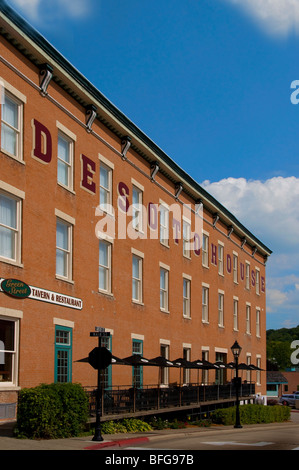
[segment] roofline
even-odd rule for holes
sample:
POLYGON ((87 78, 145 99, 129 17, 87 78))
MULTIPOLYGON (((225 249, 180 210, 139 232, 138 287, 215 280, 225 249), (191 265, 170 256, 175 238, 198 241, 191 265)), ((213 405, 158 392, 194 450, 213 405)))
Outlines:
POLYGON ((115 106, 54 47, 33 27, 7 4, 5 0, 0 0, 0 18, 5 19, 8 27, 20 36, 17 39, 25 41, 36 54, 36 60, 44 63, 46 57, 49 62, 54 68, 54 72, 62 74, 68 84, 75 88, 77 92, 85 95, 84 99, 100 108, 98 111, 103 119, 112 125, 120 136, 131 135, 135 140, 131 142, 143 153, 150 153, 153 160, 157 160, 173 178, 188 186, 196 199, 202 198, 205 206, 212 212, 217 212, 222 218, 224 222, 231 225, 253 245, 258 247, 260 252, 264 255, 269 255, 273 252, 256 237, 230 212, 201 186, 177 164, 127 117, 115 106))

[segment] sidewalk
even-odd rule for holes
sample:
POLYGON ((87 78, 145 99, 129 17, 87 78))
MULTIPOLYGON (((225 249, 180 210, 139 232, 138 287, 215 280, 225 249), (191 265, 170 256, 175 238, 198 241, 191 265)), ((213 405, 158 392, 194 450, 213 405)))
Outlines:
MULTIPOLYGON (((106 450, 114 450, 121 449, 124 445, 137 446, 143 442, 152 442, 166 438, 173 434, 184 436, 191 434, 208 433, 223 431, 227 431, 231 432, 231 426, 213 425, 210 427, 189 427, 182 429, 174 429, 156 430, 148 432, 129 434, 115 434, 103 435, 103 441, 97 442, 92 440, 93 436, 88 436, 62 439, 44 440, 17 439, 13 437, 12 431, 15 423, 4 423, 0 425, 0 450, 44 450, 48 451, 53 450, 97 450, 101 449, 106 450)), ((294 410, 291 414, 291 421, 297 426, 299 422, 299 410, 294 410)), ((271 424, 260 424, 256 425, 260 429, 261 426, 282 426, 286 423, 273 423, 271 424)), ((255 425, 245 425, 244 428, 249 427, 254 427, 255 425)))

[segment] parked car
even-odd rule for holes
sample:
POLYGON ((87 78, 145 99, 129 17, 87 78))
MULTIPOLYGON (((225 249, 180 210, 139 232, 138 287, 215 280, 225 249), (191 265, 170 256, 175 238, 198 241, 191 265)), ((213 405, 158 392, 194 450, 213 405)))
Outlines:
POLYGON ((279 400, 279 404, 280 403, 284 405, 295 406, 295 400, 299 400, 299 392, 295 392, 291 394, 283 394, 279 400))

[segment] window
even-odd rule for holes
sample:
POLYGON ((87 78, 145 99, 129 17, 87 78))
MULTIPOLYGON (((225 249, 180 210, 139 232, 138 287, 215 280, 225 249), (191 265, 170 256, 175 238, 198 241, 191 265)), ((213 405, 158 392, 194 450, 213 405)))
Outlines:
POLYGON ((256 310, 256 336, 260 337, 261 336, 261 332, 260 317, 260 310, 258 307, 256 310))
POLYGON ((245 271, 246 278, 245 283, 246 289, 250 289, 250 265, 247 261, 246 264, 246 273, 245 271))
POLYGON ((68 189, 73 190, 73 165, 74 157, 73 159, 74 147, 74 143, 70 138, 63 134, 59 132, 58 138, 57 173, 57 181, 62 185, 68 189))
POLYGON ((207 286, 203 286, 202 289, 202 321, 207 323, 209 320, 209 307, 208 309, 209 303, 209 289, 207 286))
POLYGON ((238 299, 234 299, 233 302, 233 328, 234 330, 238 330, 238 299))
POLYGON ((191 234, 191 227, 190 222, 188 222, 185 220, 183 220, 183 253, 184 257, 189 258, 191 258, 190 242, 191 234))
POLYGON ((224 327, 224 294, 219 292, 218 295, 218 326, 224 327))
MULTIPOLYGON (((102 387, 105 389, 111 388, 112 384, 112 366, 110 365, 100 372, 102 372, 102 387)), ((107 349, 111 352, 112 352, 112 344, 111 346, 112 341, 112 337, 110 336, 108 337, 101 337, 101 342, 100 340, 101 347, 105 347, 107 349)))
POLYGON ((251 306, 247 304, 246 307, 246 333, 249 334, 251 333, 251 306))
POLYGON ((23 103, 9 92, 5 90, 1 114, 1 150, 9 155, 21 160, 23 159, 22 153, 23 111, 23 103))
MULTIPOLYGON (((183 370, 183 384, 189 384, 190 382, 190 369, 188 369, 184 367, 183 370)), ((189 347, 183 347, 183 359, 190 361, 191 359, 191 348, 189 347)))
POLYGON ((56 274, 57 276, 68 280, 72 280, 72 225, 60 219, 57 219, 56 226, 56 274))
POLYGON ((233 257, 233 279, 236 284, 238 281, 238 256, 234 254, 233 257))
POLYGON ((191 317, 191 280, 189 279, 184 278, 183 281, 183 316, 189 318, 191 317))
POLYGON ((20 199, 6 193, 0 193, 0 257, 19 263, 21 262, 21 203, 20 199))
POLYGON ((169 290, 169 271, 166 269, 160 267, 160 309, 164 311, 168 311, 169 307, 168 308, 169 290))
POLYGON ((111 293, 111 256, 112 248, 111 243, 101 240, 100 239, 99 246, 99 290, 109 293, 111 293))
POLYGON ((256 275, 255 279, 256 283, 256 294, 258 294, 259 296, 260 292, 260 273, 259 269, 256 269, 256 275))
MULTIPOLYGON (((206 385, 209 383, 209 370, 207 369, 203 369, 202 372, 202 383, 206 385)), ((205 361, 209 361, 209 351, 207 350, 203 350, 202 353, 202 359, 205 361)))
POLYGON ((132 257, 132 300, 141 303, 143 299, 142 294, 142 278, 143 260, 141 257, 134 255, 132 257))
POLYGON ((100 164, 100 209, 106 212, 111 213, 112 211, 112 169, 110 168, 101 161, 100 164))
POLYGON ((209 237, 207 234, 203 234, 202 249, 202 265, 206 267, 210 266, 209 265, 209 252, 208 248, 209 242, 209 237))
POLYGON ((19 325, 17 321, 4 318, 0 318, 0 385, 6 385, 10 384, 17 385, 17 341, 18 329, 19 325))
POLYGON ((224 273, 224 262, 223 258, 224 254, 224 249, 223 245, 218 244, 218 273, 221 275, 225 274, 224 273))
POLYGON ((143 194, 142 190, 135 186, 133 186, 132 203, 132 220, 133 228, 138 231, 142 231, 143 226, 142 215, 142 202, 143 194))
MULTIPOLYGON (((166 385, 168 385, 169 381, 169 368, 167 367, 161 367, 161 384, 166 385)), ((160 352, 161 356, 165 358, 165 359, 169 359, 169 345, 167 344, 161 344, 160 347, 160 352)))
POLYGON ((165 205, 161 204, 160 205, 160 243, 166 246, 170 245, 169 244, 169 210, 165 205))
MULTIPOLYGON (((261 384, 261 371, 257 370, 256 373, 256 382, 257 384, 261 384)), ((257 357, 256 362, 257 367, 260 368, 261 368, 261 357, 257 357)))
POLYGON ((55 330, 55 371, 54 378, 55 382, 65 383, 66 382, 71 382, 72 374, 72 329, 65 327, 56 325, 55 330))
MULTIPOLYGON (((133 366, 132 376, 133 386, 137 388, 142 388, 143 384, 143 367, 138 365, 139 366, 133 366)), ((132 354, 137 354, 141 356, 143 355, 143 340, 133 339, 132 346, 132 354)))

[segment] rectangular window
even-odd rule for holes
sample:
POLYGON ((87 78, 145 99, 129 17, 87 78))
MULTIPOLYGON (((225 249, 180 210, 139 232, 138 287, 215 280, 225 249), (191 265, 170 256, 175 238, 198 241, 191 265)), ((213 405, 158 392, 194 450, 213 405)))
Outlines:
POLYGON ((72 279, 72 225, 62 220, 57 218, 56 225, 56 275, 65 279, 70 280, 72 279))
POLYGON ((100 161, 100 209, 105 212, 111 213, 112 211, 112 169, 100 161))
POLYGON ((160 243, 166 246, 169 246, 169 209, 165 206, 162 204, 160 204, 160 243))
POLYGON ((0 257, 19 263, 21 260, 21 201, 16 197, 0 192, 0 257))
POLYGON ((256 269, 256 279, 255 277, 256 285, 256 294, 258 294, 259 296, 260 292, 260 273, 259 269, 256 269))
POLYGON ((168 311, 169 287, 169 271, 163 268, 160 268, 160 309, 164 311, 168 311))
POLYGON ((143 194, 142 190, 138 188, 135 186, 133 186, 132 201, 132 224, 134 229, 138 231, 142 231, 143 227, 142 214, 142 204, 143 194))
POLYGON ((143 288, 142 283, 143 259, 139 256, 133 255, 132 258, 132 300, 141 303, 143 299, 142 292, 143 288))
POLYGON ((21 160, 23 159, 22 152, 23 113, 23 103, 6 90, 4 92, 4 97, 1 110, 1 150, 9 155, 21 160))
POLYGON ((188 222, 185 220, 183 220, 183 256, 187 258, 191 258, 190 242, 191 234, 191 227, 190 222, 188 222))
POLYGON ((233 257, 233 279, 236 284, 238 281, 238 256, 234 254, 233 257))
POLYGON ((191 317, 191 281, 188 279, 183 278, 183 316, 189 318, 191 317))
POLYGON ((250 290, 250 265, 247 261, 246 263, 245 271, 246 269, 245 273, 246 279, 245 278, 245 283, 246 289, 250 290))
MULTIPOLYGON (((112 365, 107 366, 102 372, 102 385, 105 390, 110 389, 112 385, 112 365)), ((108 337, 102 337, 100 343, 101 347, 105 347, 107 349, 111 352, 112 352, 112 336, 108 337)))
POLYGON ((0 384, 10 384, 17 385, 17 344, 18 326, 18 322, 14 320, 9 320, 5 318, 0 318, 0 384))
MULTIPOLYGON (((183 370, 183 384, 184 384, 188 385, 190 382, 190 369, 188 369, 184 367, 183 370)), ((183 350, 183 359, 190 361, 191 359, 191 349, 186 347, 184 347, 183 350)))
POLYGON ((55 382, 64 383, 71 382, 72 378, 72 330, 73 329, 57 325, 55 328, 55 371, 54 378, 55 382))
MULTIPOLYGON (((258 369, 256 372, 256 382, 257 384, 261 384, 261 373, 258 369)), ((259 357, 257 357, 256 364, 258 368, 261 368, 261 358, 259 357)))
POLYGON ((101 240, 100 239, 99 246, 99 290, 109 293, 111 293, 111 268, 112 264, 111 261, 112 247, 111 243, 101 240))
MULTIPOLYGON (((133 366, 132 376, 133 386, 137 388, 142 388, 143 384, 143 367, 138 365, 139 366, 133 366)), ((133 339, 132 346, 132 354, 136 354, 142 356, 143 354, 143 341, 141 340, 133 339)))
POLYGON ((260 317, 260 309, 256 309, 256 336, 260 337, 261 336, 261 332, 260 317))
POLYGON ((223 260, 224 252, 224 248, 223 246, 219 244, 218 247, 218 273, 221 275, 225 274, 224 273, 224 258, 223 260))
POLYGON ((251 333, 251 307, 250 305, 246 305, 246 333, 249 334, 251 333))
POLYGON ((68 189, 73 191, 73 166, 74 156, 73 158, 74 150, 74 142, 70 138, 63 134, 59 132, 58 137, 57 174, 57 181, 62 185, 68 189))
POLYGON ((202 288, 202 321, 207 323, 209 320, 209 288, 204 286, 202 288))
POLYGON ((224 294, 222 293, 218 293, 218 326, 224 327, 224 294))
MULTIPOLYGON (((168 385, 169 381, 169 368, 167 367, 161 367, 161 384, 164 385, 168 385)), ((160 347, 160 352, 161 356, 165 358, 165 359, 169 359, 169 345, 165 344, 161 344, 160 347)))
POLYGON ((203 266, 208 267, 209 265, 209 236, 205 234, 203 234, 202 249, 202 264, 203 266))
POLYGON ((234 330, 238 330, 238 301, 239 300, 235 299, 233 301, 233 328, 234 330))

